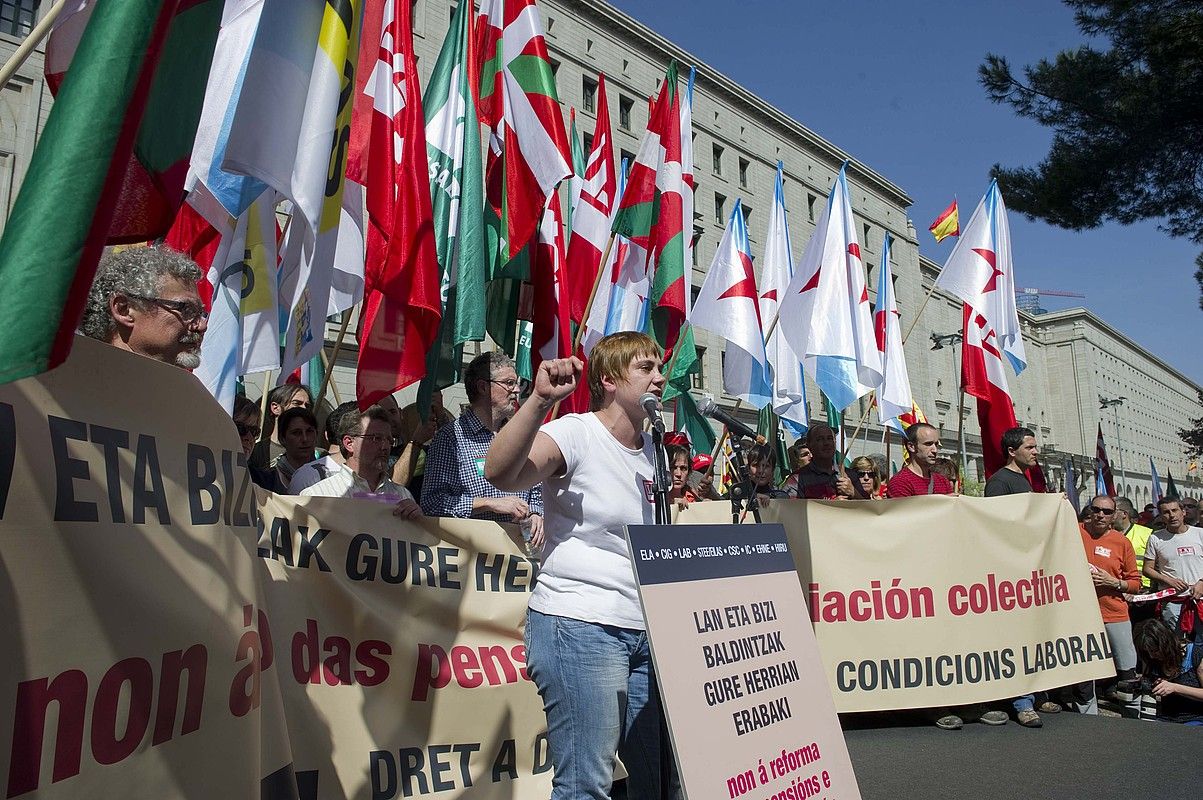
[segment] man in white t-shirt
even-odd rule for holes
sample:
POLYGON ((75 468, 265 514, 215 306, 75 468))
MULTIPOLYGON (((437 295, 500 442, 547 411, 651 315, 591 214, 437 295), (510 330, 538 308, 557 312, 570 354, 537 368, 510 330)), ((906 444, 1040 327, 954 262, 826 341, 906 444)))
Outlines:
MULTIPOLYGON (((1196 600, 1203 596, 1203 529, 1185 523, 1185 511, 1177 498, 1162 498, 1158 503, 1158 508, 1166 528, 1153 531, 1149 538, 1142 570, 1145 576, 1179 592, 1188 590, 1196 600)), ((1175 602, 1171 599, 1162 604, 1163 619, 1175 629, 1182 609, 1181 598, 1175 602)))
MULTIPOLYGON (((540 425, 556 402, 572 394, 582 376, 582 364, 577 358, 543 361, 535 378, 533 393, 493 441, 486 458, 485 477, 502 491, 521 491, 543 482, 545 548, 543 566, 530 600, 526 631, 528 672, 543 698, 548 725, 549 750, 554 769, 552 800, 609 797, 616 749, 629 773, 628 794, 635 798, 661 797, 661 758, 672 758, 661 738, 661 711, 633 569, 627 553, 624 525, 654 522, 651 486, 654 469, 653 444, 643 429, 645 413, 638 399, 648 391, 660 396, 665 383, 660 348, 644 333, 622 332, 603 338, 590 353, 588 381, 594 413, 574 414, 540 425)), ((669 795, 679 794, 679 784, 674 780, 669 795)))

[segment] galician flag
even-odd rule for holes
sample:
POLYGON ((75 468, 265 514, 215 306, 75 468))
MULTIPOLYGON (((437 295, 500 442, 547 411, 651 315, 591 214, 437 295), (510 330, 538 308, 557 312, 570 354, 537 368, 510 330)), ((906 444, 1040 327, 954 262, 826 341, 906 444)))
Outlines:
POLYGON ((960 298, 989 320, 1000 348, 1017 376, 1026 366, 1026 358, 1015 301, 1015 283, 1009 229, 1005 205, 995 179, 971 217, 936 281, 936 286, 960 298))
POLYGON ((683 178, 681 157, 680 114, 676 61, 670 64, 635 161, 613 225, 613 231, 630 239, 632 244, 646 252, 651 275, 650 326, 652 335, 667 351, 671 351, 686 319, 688 288, 684 262, 683 195, 688 190, 683 178))
POLYGON ((428 354, 427 371, 420 393, 419 408, 427 410, 432 392, 458 382, 464 342, 485 339, 485 286, 488 266, 485 252, 483 178, 480 132, 469 76, 473 60, 472 4, 459 3, 453 15, 423 99, 426 121, 426 152, 430 167, 430 189, 433 211, 435 245, 440 269, 440 286, 443 308, 438 343, 428 354))
POLYGON ((766 351, 772 379, 772 402, 774 411, 795 436, 803 435, 809 426, 806 404, 805 383, 802 361, 781 331, 778 316, 781 301, 794 275, 794 268, 783 188, 783 164, 778 162, 774 198, 769 217, 760 284, 760 316, 767 333, 771 327, 766 344, 766 351))
POLYGON ((781 305, 779 327, 795 351, 803 356, 807 371, 836 408, 842 410, 880 385, 882 378, 881 358, 876 346, 863 265, 848 193, 845 163, 834 182, 828 203, 816 224, 816 228, 781 305))
MULTIPOLYGON (((155 69, 168 55, 165 48, 187 15, 210 14, 210 28, 195 27, 187 46, 209 42, 209 54, 194 51, 193 64, 207 64, 220 19, 216 2, 183 4, 173 0, 129 0, 97 4, 70 61, 74 66, 64 78, 0 240, 0 348, 0 382, 12 381, 51 369, 66 360, 109 230, 135 199, 124 189, 129 167, 146 135, 161 134, 174 146, 176 133, 139 128, 142 120, 163 119, 149 107, 161 87, 170 98, 174 87, 159 83, 155 69)), ((194 97, 181 91, 174 98, 181 103, 167 121, 173 128, 200 114, 201 92, 194 97)), ((190 139, 181 154, 191 149, 190 139)))
POLYGON ((1155 503, 1159 502, 1164 496, 1159 476, 1151 457, 1149 457, 1150 472, 1151 478, 1153 499, 1155 503))
POLYGON ((912 411, 914 405, 904 353, 894 289, 890 256, 891 236, 886 232, 882 247, 876 303, 874 311, 874 328, 877 347, 881 355, 883 380, 877 391, 876 396, 880 422, 884 425, 892 422, 895 426, 904 431, 899 417, 912 411))
POLYGON ((1027 364, 1014 301, 1014 285, 1009 232, 1004 205, 995 181, 989 189, 961 236, 936 282, 941 287, 964 300, 964 337, 962 349, 962 384, 964 391, 978 399, 978 416, 983 444, 983 456, 987 476, 1006 464, 1006 455, 1001 449, 1001 434, 1016 424, 1003 360, 1005 355, 1017 375, 1027 364))
POLYGON ((424 120, 413 43, 411 11, 408 0, 368 0, 366 14, 376 30, 377 56, 364 90, 372 99, 372 107, 363 109, 359 120, 371 129, 366 150, 357 161, 367 169, 360 179, 366 188, 369 221, 364 304, 357 369, 357 398, 362 409, 426 376, 427 356, 436 342, 442 311, 439 268, 435 247, 424 120))
MULTIPOLYGON (((647 260, 644 251, 636 247, 625 237, 616 235, 607 260, 602 266, 597 293, 585 324, 585 331, 581 341, 584 352, 588 354, 596 343, 605 335, 619 331, 632 330, 642 331, 646 329, 648 300, 647 296, 650 291, 647 260)), ((625 179, 628 161, 624 159, 618 172, 618 189, 616 197, 621 197, 625 188, 625 179)), ((605 230, 607 236, 618 210, 616 201, 605 230)), ((571 260, 572 252, 571 245, 569 253, 571 260)))
POLYGON ((563 179, 572 176, 571 157, 539 13, 534 0, 482 0, 477 19, 480 113, 481 121, 490 128, 489 155, 486 175, 487 199, 498 227, 497 266, 512 259, 531 241, 549 196, 563 179))
MULTIPOLYGON (((573 209, 573 227, 569 241, 567 255, 572 319, 579 324, 584 318, 587 304, 601 265, 601 259, 609 237, 617 190, 613 145, 604 75, 599 75, 596 94, 597 119, 590 151, 585 162, 578 199, 573 209)), ((605 311, 608 294, 604 295, 601 286, 595 299, 595 308, 599 305, 605 311)), ((608 276, 602 276, 603 283, 612 283, 608 276)))
POLYGON ((757 288, 742 204, 737 200, 693 308, 692 325, 707 330, 726 341, 723 374, 724 391, 758 408, 769 404, 771 397, 768 360, 765 350, 757 288))

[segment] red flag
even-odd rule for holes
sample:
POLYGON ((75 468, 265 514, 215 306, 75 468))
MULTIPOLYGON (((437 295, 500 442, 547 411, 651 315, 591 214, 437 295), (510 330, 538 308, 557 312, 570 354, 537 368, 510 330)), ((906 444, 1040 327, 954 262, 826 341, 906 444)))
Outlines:
POLYGON ((164 241, 167 246, 192 258, 201 267, 202 277, 198 284, 198 291, 206 309, 210 309, 214 288, 208 278, 208 272, 219 248, 221 240, 221 233, 189 203, 185 202, 180 207, 164 241))
MULTIPOLYGON (((434 345, 441 315, 440 275, 436 256, 425 141, 425 128, 412 34, 411 5, 404 0, 368 0, 364 28, 373 28, 372 19, 381 19, 377 55, 372 77, 363 90, 372 94, 370 122, 361 115, 357 124, 369 126, 365 183, 369 221, 364 300, 357 375, 357 399, 363 408, 425 376, 427 354, 434 345)), ((363 111, 365 104, 356 104, 355 111, 363 111)))
POLYGON ((1096 443, 1096 458, 1098 463, 1102 470, 1105 487, 1108 495, 1112 497, 1118 496, 1115 490, 1113 475, 1107 454, 1100 421, 1098 428, 1096 443))
POLYGON ((604 75, 599 75, 597 86, 597 121, 591 148, 587 158, 579 200, 573 210, 573 231, 569 241, 566 261, 571 297, 571 317, 578 325, 583 323, 586 307, 600 268, 600 260, 610 233, 610 219, 616 198, 617 184, 604 75))
POLYGON ((962 350, 962 386, 964 391, 978 399, 978 413, 986 475, 988 477, 1007 463, 1007 454, 1001 449, 1001 437, 1005 431, 1016 426, 1016 419, 995 334, 984 316, 964 305, 964 336, 962 350))

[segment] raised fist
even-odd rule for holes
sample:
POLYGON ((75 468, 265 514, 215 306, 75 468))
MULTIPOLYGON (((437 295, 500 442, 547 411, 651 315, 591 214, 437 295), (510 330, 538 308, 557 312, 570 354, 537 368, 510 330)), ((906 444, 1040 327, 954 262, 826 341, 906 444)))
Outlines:
POLYGON ((547 403, 555 403, 569 396, 576 390, 578 383, 582 378, 583 362, 574 356, 566 359, 545 360, 541 364, 534 380, 533 395, 547 403))

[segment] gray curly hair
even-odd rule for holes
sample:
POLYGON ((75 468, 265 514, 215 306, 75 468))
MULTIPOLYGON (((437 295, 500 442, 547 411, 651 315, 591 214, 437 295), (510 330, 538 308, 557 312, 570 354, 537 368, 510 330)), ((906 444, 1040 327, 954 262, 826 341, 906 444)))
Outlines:
POLYGON ((163 277, 175 278, 186 284, 195 284, 202 277, 200 268, 188 256, 163 245, 153 245, 145 247, 133 247, 119 251, 110 251, 100 261, 87 301, 79 330, 86 336, 106 342, 110 341, 117 326, 110 313, 109 303, 116 294, 124 294, 140 307, 145 306, 145 302, 133 296, 155 296, 159 289, 158 284, 163 277))
POLYGON ((481 381, 489 381, 502 370, 507 368, 514 369, 516 364, 511 358, 501 351, 490 351, 481 354, 473 359, 464 371, 463 380, 469 402, 474 403, 488 391, 480 388, 481 381))

